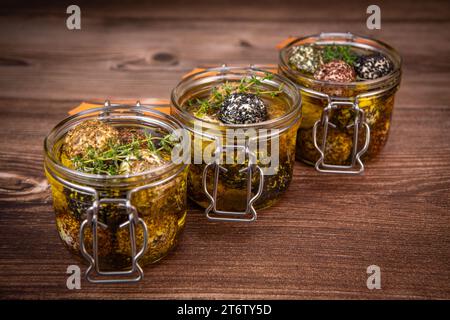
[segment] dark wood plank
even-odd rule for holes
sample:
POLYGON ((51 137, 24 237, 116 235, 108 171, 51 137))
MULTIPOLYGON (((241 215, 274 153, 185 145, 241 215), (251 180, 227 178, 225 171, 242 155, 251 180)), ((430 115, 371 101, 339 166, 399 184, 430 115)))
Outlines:
POLYGON ((450 66, 448 61, 450 20, 448 1, 401 1, 382 3, 383 24, 380 32, 365 31, 365 4, 356 1, 345 4, 331 1, 322 6, 313 6, 298 1, 276 5, 263 1, 259 6, 203 2, 192 5, 131 3, 126 6, 113 2, 107 7, 83 5, 83 30, 69 33, 64 27, 65 11, 53 6, 17 8, 13 3, 4 5, 0 27, 0 298, 277 298, 450 298, 450 140, 448 134, 450 127, 450 66), (179 247, 162 262, 147 268, 145 280, 137 285, 119 285, 97 286, 84 282, 81 291, 68 291, 65 285, 67 265, 79 262, 65 250, 57 235, 48 187, 43 174, 42 142, 49 130, 82 100, 94 98, 130 98, 167 97, 181 75, 197 65, 227 63, 276 63, 275 44, 289 34, 309 34, 327 30, 349 30, 382 38, 397 48, 404 56, 404 78, 397 98, 390 141, 378 159, 369 163, 365 175, 357 177, 321 175, 301 163, 296 164, 293 184, 276 206, 261 212, 257 222, 250 224, 224 224, 208 222, 199 209, 193 207, 188 216, 186 229, 179 247), (382 269, 382 290, 369 291, 366 287, 366 267, 377 263, 382 269))

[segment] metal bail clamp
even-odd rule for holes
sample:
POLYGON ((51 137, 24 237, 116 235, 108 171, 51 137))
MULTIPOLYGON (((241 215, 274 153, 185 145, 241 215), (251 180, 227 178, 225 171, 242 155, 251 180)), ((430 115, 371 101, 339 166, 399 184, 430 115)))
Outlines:
MULTIPOLYGON (((103 104, 103 106, 104 110, 99 114, 99 118, 106 118, 111 115, 111 111, 116 107, 120 106, 120 104, 116 103, 111 103, 110 100, 105 100, 103 104)), ((138 108, 142 106, 140 100, 137 100, 135 104, 133 105, 131 104, 126 106, 129 107, 134 107, 138 108)), ((136 110, 137 111, 135 111, 137 115, 144 115, 144 112, 136 110)))
POLYGON ((370 130, 369 126, 365 120, 365 113, 358 105, 357 99, 355 102, 347 101, 329 101, 328 105, 324 108, 321 119, 316 121, 313 128, 313 140, 315 148, 319 151, 320 156, 315 165, 316 170, 320 172, 329 173, 360 174, 364 172, 364 166, 361 160, 361 156, 367 151, 370 140, 370 130), (333 110, 340 108, 349 108, 355 112, 354 121, 346 127, 347 129, 354 128, 353 137, 353 145, 350 165, 341 165, 325 164, 325 156, 328 131, 329 126, 336 129, 336 125, 329 121, 329 113, 333 110), (358 152, 358 143, 359 131, 361 124, 365 130, 365 142, 363 148, 358 152), (317 129, 320 125, 323 127, 322 142, 319 147, 317 140, 317 129))
POLYGON ((202 182, 205 194, 210 199, 210 205, 206 208, 205 212, 208 219, 218 221, 244 221, 248 222, 257 220, 257 213, 253 205, 256 200, 261 196, 263 190, 264 180, 264 174, 260 166, 255 163, 256 156, 249 150, 248 146, 238 145, 226 145, 216 150, 215 159, 214 161, 206 165, 204 169, 202 182), (246 200, 246 210, 241 212, 237 211, 223 211, 217 209, 217 198, 218 194, 219 172, 227 172, 228 170, 220 164, 220 155, 226 150, 241 150, 245 152, 245 156, 248 161, 246 167, 239 170, 240 173, 247 172, 247 182, 246 187, 247 191, 246 200), (255 195, 252 198, 252 183, 253 171, 258 171, 259 175, 259 182, 258 189, 255 195), (214 169, 212 196, 209 192, 207 186, 207 176, 209 168, 214 169))
POLYGON ((148 232, 146 224, 142 218, 139 218, 135 207, 126 199, 103 198, 99 200, 95 200, 93 204, 87 211, 87 217, 82 223, 80 229, 80 249, 82 254, 89 261, 89 266, 86 272, 86 277, 89 282, 94 283, 116 283, 135 282, 140 281, 143 277, 143 271, 138 261, 147 249, 148 241, 148 232), (105 229, 109 227, 98 220, 98 214, 100 205, 106 203, 110 204, 115 203, 120 207, 125 208, 128 216, 128 220, 120 225, 119 228, 124 228, 128 226, 131 246, 131 269, 122 271, 101 271, 99 266, 98 245, 98 227, 105 229), (84 239, 85 241, 84 232, 89 226, 92 231, 92 245, 93 255, 91 256, 86 249, 84 239), (137 253, 136 238, 136 228, 139 224, 143 230, 143 247, 137 253), (91 275, 95 273, 94 277, 91 275))

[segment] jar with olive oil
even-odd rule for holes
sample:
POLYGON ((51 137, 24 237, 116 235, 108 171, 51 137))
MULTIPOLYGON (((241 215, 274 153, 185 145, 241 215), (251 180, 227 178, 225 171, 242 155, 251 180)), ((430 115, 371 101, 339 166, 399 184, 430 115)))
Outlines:
POLYGON ((394 104, 394 98, 400 84, 401 74, 401 59, 398 53, 390 46, 380 41, 347 33, 324 33, 322 34, 293 39, 280 50, 279 72, 297 84, 302 97, 303 116, 297 138, 297 158, 316 167, 319 172, 344 173, 361 173, 365 170, 363 162, 375 158, 384 146, 388 138, 394 104))
POLYGON ((288 80, 270 72, 250 67, 224 67, 212 68, 192 74, 181 81, 172 92, 172 114, 190 131, 192 139, 191 163, 188 176, 188 194, 190 198, 205 209, 207 217, 214 220, 231 221, 252 221, 256 219, 258 210, 271 206, 287 189, 292 178, 295 159, 296 134, 300 123, 301 110, 299 93, 294 84, 288 80))
POLYGON ((63 242, 70 251, 85 258, 89 265, 86 276, 89 281, 106 283, 139 281, 143 276, 142 266, 156 262, 168 254, 176 245, 184 227, 186 214, 187 165, 183 163, 176 164, 171 161, 171 150, 177 142, 173 132, 181 128, 179 122, 149 106, 112 105, 108 104, 70 116, 58 124, 45 139, 45 171, 51 187, 57 229, 63 242))

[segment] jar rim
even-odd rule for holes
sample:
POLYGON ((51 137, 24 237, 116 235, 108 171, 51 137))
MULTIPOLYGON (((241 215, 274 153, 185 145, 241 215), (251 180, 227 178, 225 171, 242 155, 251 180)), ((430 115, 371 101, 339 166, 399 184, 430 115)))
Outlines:
POLYGON ((279 65, 282 70, 290 73, 308 84, 316 86, 331 86, 339 88, 346 88, 364 85, 371 89, 382 87, 385 83, 390 81, 399 77, 401 73, 402 59, 399 53, 392 47, 383 41, 360 35, 349 33, 338 33, 323 33, 294 38, 285 45, 279 51, 279 65), (394 64, 394 70, 390 73, 384 76, 378 78, 359 81, 345 82, 341 82, 318 80, 299 71, 294 69, 289 65, 288 58, 288 51, 299 43, 304 41, 310 41, 306 44, 318 43, 323 44, 335 44, 348 45, 368 49, 375 52, 381 52, 390 58, 394 64))
MULTIPOLYGON (((175 109, 176 113, 180 115, 183 119, 189 121, 189 123, 196 122, 226 129, 240 129, 259 128, 269 126, 291 120, 301 111, 301 97, 295 84, 289 79, 278 74, 252 66, 243 67, 241 66, 225 66, 211 68, 207 68, 201 71, 190 74, 181 80, 172 91, 171 96, 172 105, 175 109), (256 123, 242 124, 227 124, 220 122, 214 122, 199 118, 188 112, 182 106, 179 101, 178 92, 182 86, 186 85, 198 79, 211 79, 219 76, 233 73, 234 72, 243 72, 244 76, 255 74, 269 74, 278 82, 283 85, 283 89, 292 99, 292 108, 280 117, 256 123), (286 90, 290 91, 288 94, 286 90)), ((184 96, 181 93, 179 96, 184 96)))
MULTIPOLYGON (((140 105, 138 106, 126 104, 112 104, 110 105, 81 111, 64 119, 54 126, 44 140, 45 166, 49 165, 53 169, 76 180, 91 181, 96 181, 101 183, 116 184, 120 184, 131 178, 142 179, 151 178, 153 179, 172 171, 181 171, 188 165, 182 162, 178 164, 170 161, 160 166, 141 172, 132 174, 112 175, 93 174, 75 170, 63 165, 54 152, 54 144, 76 124, 89 120, 104 114, 103 119, 107 119, 109 113, 116 111, 125 111, 134 113, 134 115, 128 115, 128 119, 133 118, 141 124, 153 124, 170 131, 184 128, 178 120, 164 113, 154 109, 162 106, 160 105, 140 105), (147 116, 152 115, 152 117, 147 116)), ((115 117, 114 120, 120 119, 115 117)), ((119 112, 124 115, 123 112, 119 112)))

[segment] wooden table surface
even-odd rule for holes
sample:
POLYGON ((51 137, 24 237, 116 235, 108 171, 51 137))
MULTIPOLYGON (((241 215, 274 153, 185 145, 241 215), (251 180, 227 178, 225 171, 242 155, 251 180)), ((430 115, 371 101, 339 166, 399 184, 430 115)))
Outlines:
POLYGON ((271 298, 277 299, 318 298, 354 299, 359 298, 450 298, 450 63, 450 6, 448 1, 419 1, 378 2, 382 11, 382 30, 369 31, 365 23, 368 1, 290 2, 260 1, 256 4, 205 1, 190 5, 169 1, 147 3, 110 1, 101 6, 79 3, 82 13, 82 30, 70 31, 65 28, 66 7, 41 5, 19 7, 13 2, 2 5, 0 24, 0 299, 121 298, 271 298), (324 31, 346 31, 373 36, 389 43, 400 51, 404 59, 404 77, 397 97, 390 139, 379 158, 367 164, 366 174, 359 176, 322 175, 302 163, 296 163, 293 183, 277 205, 261 212, 256 223, 211 223, 196 206, 189 212, 185 231, 179 247, 159 264, 145 268, 145 281, 128 285, 93 285, 83 281, 81 290, 66 289, 66 266, 78 262, 63 246, 57 235, 49 190, 43 172, 43 139, 50 129, 81 101, 94 98, 129 99, 156 97, 167 98, 182 75, 198 65, 227 63, 232 64, 277 63, 276 43, 288 36, 313 34, 324 31), (368 290, 366 267, 377 264, 381 269, 381 290, 368 290))

